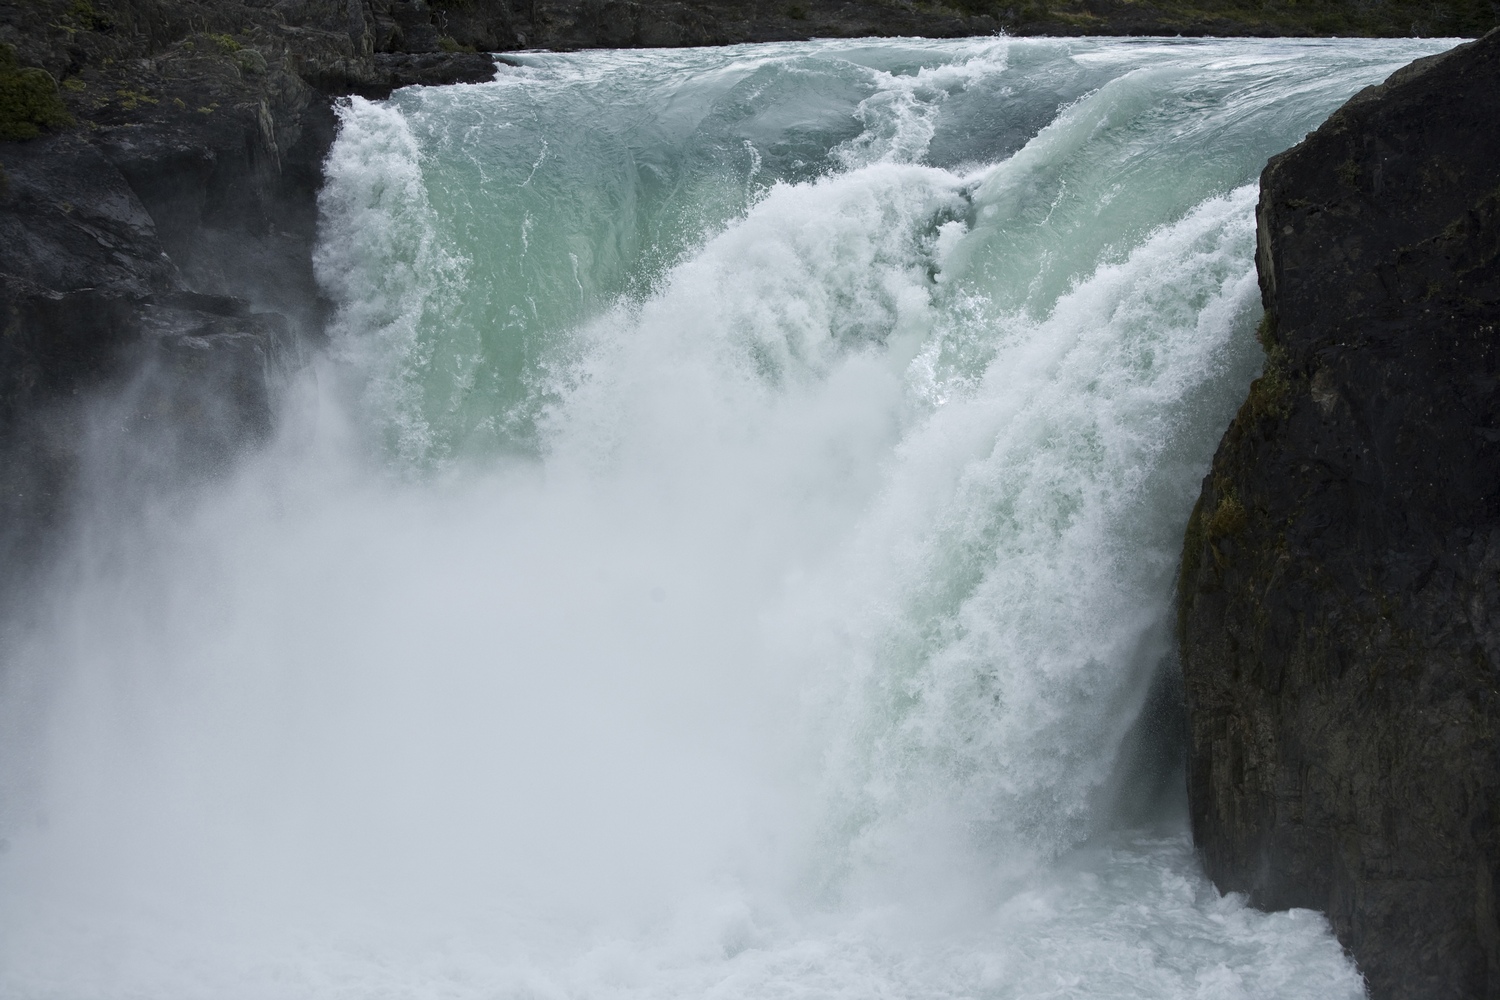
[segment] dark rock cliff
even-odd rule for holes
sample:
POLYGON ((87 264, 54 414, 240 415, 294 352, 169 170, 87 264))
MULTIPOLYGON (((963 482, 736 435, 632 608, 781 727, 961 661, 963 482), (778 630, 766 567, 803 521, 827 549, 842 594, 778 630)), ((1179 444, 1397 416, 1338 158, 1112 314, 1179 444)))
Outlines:
MULTIPOLYGON (((352 93, 381 96, 400 85, 489 79, 494 59, 471 51, 440 51, 429 11, 420 25, 397 2, 297 0, 248 4, 113 0, 32 0, 0 6, 1 77, 0 140, 0 484, 0 562, 7 582, 38 556, 80 493, 80 468, 111 468, 95 489, 110 491, 192 478, 222 466, 237 449, 270 433, 277 389, 321 335, 323 304, 311 270, 322 162, 335 134, 334 96, 352 93), (16 94, 27 87, 31 103, 18 106, 16 94)), ((475 42, 513 48, 509 25, 475 14, 459 29, 475 42)))
POLYGON ((1500 290, 1500 33, 1413 65, 1354 98, 1303 143, 1268 163, 1257 218, 1267 366, 1220 445, 1187 533, 1179 591, 1180 637, 1190 728, 1189 784, 1194 834, 1213 880, 1267 908, 1302 906, 1324 910, 1366 976, 1373 999, 1500 998, 1500 290))

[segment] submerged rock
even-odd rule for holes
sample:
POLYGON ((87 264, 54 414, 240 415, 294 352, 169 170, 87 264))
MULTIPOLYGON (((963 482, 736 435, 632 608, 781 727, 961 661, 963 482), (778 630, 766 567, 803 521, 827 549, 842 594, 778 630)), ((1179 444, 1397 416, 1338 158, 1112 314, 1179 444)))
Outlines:
POLYGON ((1194 835, 1213 880, 1264 908, 1309 907, 1324 910, 1367 978, 1374 1000, 1500 997, 1500 290, 1500 32, 1412 65, 1351 100, 1303 143, 1269 162, 1257 217, 1267 365, 1219 447, 1187 532, 1179 591, 1179 627, 1190 731, 1189 782, 1194 835))

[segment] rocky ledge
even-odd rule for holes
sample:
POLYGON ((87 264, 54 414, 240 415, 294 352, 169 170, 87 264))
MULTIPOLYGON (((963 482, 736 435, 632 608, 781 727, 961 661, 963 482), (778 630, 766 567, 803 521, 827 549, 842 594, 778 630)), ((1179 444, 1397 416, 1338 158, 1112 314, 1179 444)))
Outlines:
POLYGON ((1267 365, 1221 443, 1187 532, 1179 591, 1181 653, 1189 715, 1191 812, 1195 837, 1214 882, 1267 909, 1300 906, 1323 910, 1366 976, 1373 1000, 1500 998, 1500 233, 1500 32, 1413 65, 1354 98, 1300 145, 1269 161, 1257 216, 1267 365))
POLYGON ((219 468, 237 448, 269 434, 279 386, 321 335, 324 307, 311 266, 323 161, 335 134, 334 98, 347 93, 381 97, 400 85, 488 80, 496 63, 474 47, 512 48, 519 44, 507 20, 477 11, 445 28, 464 37, 463 45, 438 32, 433 11, 421 3, 357 2, 196 3, 153 0, 31 0, 0 5, 0 213, 0 493, 0 561, 8 584, 36 557, 81 491, 80 469, 109 470, 93 488, 113 491, 219 468))

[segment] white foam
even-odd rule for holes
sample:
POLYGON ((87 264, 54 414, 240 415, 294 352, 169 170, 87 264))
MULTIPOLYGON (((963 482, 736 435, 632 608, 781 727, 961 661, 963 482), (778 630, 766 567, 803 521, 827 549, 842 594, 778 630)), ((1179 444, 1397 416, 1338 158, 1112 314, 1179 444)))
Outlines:
MULTIPOLYGON (((330 164, 319 272, 338 307, 335 351, 319 363, 320 412, 190 503, 120 525, 106 508, 63 563, 37 623, 13 630, 1 687, 0 993, 31 998, 948 997, 1359 998, 1361 983, 1317 914, 1259 914, 1205 883, 1176 815, 1158 833, 1117 832, 1107 807, 1123 741, 1168 647, 1163 634, 1180 529, 1214 443, 1256 367, 1252 216, 1257 148, 1299 128, 1246 66, 1253 43, 1162 44, 1201 74, 1142 68, 1162 54, 1123 43, 987 41, 754 47, 719 53, 527 56, 536 66, 494 85, 350 104, 330 164), (965 174, 919 162, 958 97, 1029 58, 1072 73, 1073 47, 1121 55, 1124 67, 1008 160, 965 174), (858 162, 793 182, 777 175, 775 142, 756 146, 766 186, 747 189, 744 145, 724 130, 759 107, 738 84, 785 62, 774 83, 863 80, 845 102, 870 137, 858 162), (683 183, 672 197, 703 198, 711 225, 650 255, 621 236, 693 214, 653 188, 661 150, 579 138, 566 100, 554 129, 530 86, 600 104, 599 87, 626 102, 640 79, 676 124, 641 135, 702 136, 713 184, 683 183), (472 213, 495 206, 533 262, 579 269, 518 278, 508 304, 578 283, 567 309, 496 310, 472 213), (468 407, 534 414, 536 446, 527 457, 471 446, 468 407), (626 152, 597 168, 601 188, 541 215, 571 156, 626 152), (1209 123, 1181 120, 1183 80, 1219 88, 1209 123), (1194 161, 1167 140, 1199 128, 1228 137, 1194 161), (500 336, 551 338, 497 375, 500 336), (497 152, 524 119, 549 145, 497 152), (589 305, 608 270, 632 292, 589 305), (616 241, 593 256, 573 251, 599 232, 616 241), (524 399, 485 389, 503 375, 524 399)), ((1348 81, 1408 51, 1350 45, 1348 81)), ((1279 63, 1271 72, 1305 102, 1307 83, 1279 63)), ((778 115, 798 102, 767 85, 778 115)))
POLYGON ((462 397, 465 385, 472 382, 473 352, 449 343, 441 353, 421 330, 451 311, 456 287, 465 281, 465 260, 442 243, 425 188, 418 145, 404 116, 392 109, 355 97, 339 107, 340 136, 325 165, 326 184, 319 198, 321 243, 314 259, 319 281, 339 307, 331 322, 331 337, 363 386, 366 411, 378 415, 385 438, 404 462, 418 463, 442 456, 444 442, 436 438, 425 409, 462 397), (428 386, 435 374, 449 382, 450 399, 431 400, 428 386))

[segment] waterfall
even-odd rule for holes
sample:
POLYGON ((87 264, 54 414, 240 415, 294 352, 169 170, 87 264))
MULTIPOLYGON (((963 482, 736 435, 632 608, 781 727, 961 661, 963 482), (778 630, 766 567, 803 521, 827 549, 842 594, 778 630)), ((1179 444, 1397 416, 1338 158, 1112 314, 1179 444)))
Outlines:
POLYGON ((1191 854, 1174 754, 1170 603, 1183 526, 1219 437, 1260 367, 1254 216, 1259 169, 1361 87, 1450 42, 997 39, 865 40, 656 51, 520 54, 491 84, 402 90, 386 102, 349 101, 328 163, 317 270, 333 306, 329 344, 287 395, 275 441, 207 484, 160 502, 91 511, 25 618, 7 626, 0 706, 0 994, 31 998, 1053 998, 1361 998, 1362 983, 1318 913, 1259 913, 1209 885, 1191 854))

